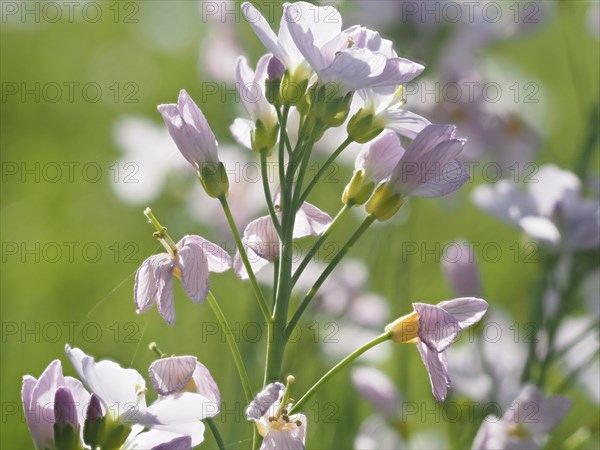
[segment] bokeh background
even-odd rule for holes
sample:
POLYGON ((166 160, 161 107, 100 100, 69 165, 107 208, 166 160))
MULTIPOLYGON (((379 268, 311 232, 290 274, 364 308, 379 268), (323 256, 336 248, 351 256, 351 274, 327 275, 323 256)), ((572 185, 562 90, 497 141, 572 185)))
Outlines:
MULTIPOLYGON (((141 211, 149 205, 176 238, 192 232, 233 248, 220 211, 197 188, 197 181, 167 137, 155 105, 175 101, 180 88, 185 88, 202 108, 231 161, 252 162, 256 157, 235 144, 227 128, 243 112, 233 85, 234 59, 242 52, 254 63, 265 51, 233 2, 158 1, 138 2, 1 2, 1 56, 2 266, 1 275, 1 449, 31 448, 19 396, 23 374, 38 376, 52 359, 62 359, 67 374, 74 374, 63 353, 67 342, 99 358, 112 358, 145 374, 155 355, 146 348, 152 340, 168 353, 196 355, 212 372, 222 392, 224 416, 217 421, 229 448, 249 448, 252 428, 243 420, 243 395, 223 336, 214 330, 215 320, 208 305, 195 305, 176 287, 177 326, 167 327, 155 309, 139 317, 133 305, 133 276, 141 261, 159 249, 141 211)), ((356 267, 347 268, 349 282, 330 287, 327 301, 333 308, 312 308, 302 325, 302 338, 287 351, 286 370, 296 375, 298 396, 364 335, 343 311, 334 312, 336 299, 343 303, 367 293, 384 299, 384 322, 411 311, 411 301, 437 302, 453 296, 440 266, 445 245, 460 238, 473 242, 486 299, 511 325, 522 331, 515 341, 522 345, 532 297, 541 269, 536 248, 516 229, 497 221, 473 206, 468 195, 477 184, 498 180, 494 169, 502 166, 504 178, 514 176, 509 167, 515 162, 553 163, 573 171, 581 162, 581 152, 598 126, 599 79, 598 1, 496 2, 503 16, 497 23, 479 16, 457 20, 450 9, 422 18, 423 8, 445 7, 445 2, 334 2, 344 17, 344 25, 363 24, 394 40, 398 54, 423 63, 427 68, 417 82, 476 81, 501 85, 500 101, 447 101, 447 96, 408 96, 409 105, 433 120, 455 123, 469 139, 469 159, 479 162, 468 185, 450 199, 411 201, 397 218, 368 232, 351 252, 356 267), (487 174, 480 168, 489 161, 497 162, 487 174), (500 256, 488 252, 500 247, 500 256)), ((384 352, 355 364, 376 365, 391 377, 406 404, 417 405, 419 412, 394 423, 397 430, 420 448, 469 447, 483 413, 477 406, 475 419, 448 420, 442 407, 436 406, 424 368, 414 346, 389 346, 384 352)), ((320 392, 307 409, 309 448, 353 448, 360 425, 375 409, 356 392, 347 370, 320 392)), ((261 322, 250 288, 231 272, 211 277, 212 290, 239 333, 239 341, 255 390, 261 388, 265 329, 244 324, 261 322)), ((599 448, 598 396, 576 381, 564 393, 574 399, 574 408, 553 433, 547 448, 599 448)), ((309 200, 333 216, 340 208, 340 195, 352 172, 351 157, 341 159, 331 177, 314 192, 309 200)), ((231 199, 241 226, 266 211, 259 197, 250 195, 244 186, 231 199)), ((588 151, 583 170, 589 181, 598 176, 599 154, 597 140, 588 151)), ((278 24, 281 11, 277 2, 259 2, 265 15, 278 24)), ((360 221, 358 213, 335 233, 333 242, 340 242, 360 221)), ((561 384, 566 373, 553 366, 547 387, 548 393, 561 384)), ((586 292, 588 303, 598 306, 597 278, 586 292)), ((583 302, 571 313, 577 317, 598 315, 583 302)), ((457 388, 448 401, 462 403, 474 400, 457 388)), ((319 153, 321 159, 338 144, 328 140, 319 153)), ((208 431, 203 448, 217 448, 208 431)))

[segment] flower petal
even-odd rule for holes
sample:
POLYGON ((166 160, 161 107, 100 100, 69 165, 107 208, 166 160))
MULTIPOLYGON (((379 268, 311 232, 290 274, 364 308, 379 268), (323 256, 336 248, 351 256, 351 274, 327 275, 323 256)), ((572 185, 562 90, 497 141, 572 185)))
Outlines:
POLYGON ((253 250, 260 257, 272 263, 275 258, 279 256, 279 237, 270 216, 263 216, 249 223, 244 232, 242 241, 245 245, 253 250))
POLYGON ((258 37, 266 48, 285 64, 286 61, 286 55, 281 51, 275 34, 268 23, 259 11, 250 3, 248 1, 242 5, 242 13, 258 37))
POLYGON ((200 394, 212 401, 219 407, 221 402, 219 389, 208 368, 201 363, 197 361, 193 375, 193 379, 200 394))
POLYGON ((134 288, 134 299, 136 306, 136 312, 139 314, 146 312, 152 306, 156 299, 158 292, 160 278, 163 274, 162 268, 171 262, 170 256, 164 253, 148 257, 136 272, 134 288))
MULTIPOLYGON (((428 198, 445 196, 457 190, 470 179, 469 175, 463 164, 459 160, 454 160, 440 167, 440 174, 432 179, 428 180, 411 191, 411 195, 418 197, 423 197, 428 198)), ((453 141, 457 143, 462 141, 453 141)))
POLYGON ((285 390, 285 386, 279 382, 268 384, 260 393, 259 392, 251 403, 250 403, 245 412, 247 420, 257 422, 267 412, 273 403, 277 402, 283 394, 285 390))
POLYGON ((423 343, 417 343, 417 347, 428 372, 433 394, 437 401, 441 403, 445 400, 447 393, 447 389, 450 385, 450 379, 448 373, 446 352, 437 353, 431 350, 423 343))
POLYGON ((438 303, 437 307, 441 308, 454 317, 461 329, 471 326, 480 321, 483 316, 486 312, 488 308, 488 303, 483 299, 472 297, 464 297, 438 303))
POLYGON ((519 219, 518 224, 525 233, 535 239, 543 243, 550 245, 557 245, 560 243, 561 237, 559 230, 553 222, 545 217, 537 216, 526 216, 519 219))
POLYGON ((442 352, 448 348, 458 337, 461 329, 457 320, 450 314, 440 307, 423 303, 413 303, 413 306, 419 317, 419 329, 418 334, 421 341, 430 349, 435 352, 442 352))
POLYGON ((180 248, 178 255, 179 265, 181 272, 181 282, 184 289, 189 298, 196 303, 202 302, 208 294, 209 288, 209 274, 208 263, 201 245, 199 245, 193 241, 187 240, 180 248))
POLYGON ((162 358, 153 362, 149 368, 149 374, 155 390, 161 395, 167 395, 178 392, 185 388, 192 378, 196 365, 197 359, 192 356, 172 356, 174 357, 162 358))
POLYGON ((424 129, 432 123, 423 117, 409 111, 399 108, 395 108, 393 109, 385 110, 382 114, 387 128, 403 136, 413 139, 424 129))
POLYGON ((502 180, 493 185, 482 185, 478 186, 473 190, 472 197, 472 201, 477 207, 501 220, 516 225, 521 218, 527 216, 534 216, 538 215, 537 207, 531 195, 519 189, 517 185, 507 180, 502 180))
POLYGON ((405 151, 396 133, 388 130, 384 132, 361 150, 356 159, 355 166, 356 170, 364 170, 364 176, 366 180, 373 181, 376 185, 391 175, 393 169, 397 164, 405 151))
POLYGON ((253 122, 247 119, 240 118, 236 118, 232 124, 229 129, 233 137, 238 144, 246 148, 251 150, 252 148, 251 134, 255 127, 253 122))
POLYGON ((193 244, 201 248, 207 261, 209 270, 216 273, 222 273, 232 268, 232 259, 228 252, 218 245, 200 236, 194 235, 188 235, 181 239, 178 245, 182 247, 189 244, 193 244))
POLYGON ((215 415, 218 411, 218 405, 198 393, 183 392, 175 395, 171 395, 157 401, 144 410, 140 410, 137 416, 140 424, 151 427, 166 430, 175 430, 177 426, 195 422, 215 415))
POLYGON ((332 222, 332 218, 326 213, 322 211, 314 205, 304 202, 296 215, 293 233, 293 238, 296 239, 308 236, 319 236, 325 231, 332 222))

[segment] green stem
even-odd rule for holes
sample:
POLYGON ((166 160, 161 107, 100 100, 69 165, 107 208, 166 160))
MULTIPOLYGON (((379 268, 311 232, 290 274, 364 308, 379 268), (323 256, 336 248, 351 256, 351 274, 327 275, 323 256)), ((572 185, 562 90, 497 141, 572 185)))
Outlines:
POLYGON ((290 336, 305 310, 329 275, 335 268, 345 255, 362 235, 376 219, 373 215, 369 215, 341 249, 335 256, 315 283, 306 295, 302 302, 294 314, 286 329, 285 335, 290 336))
POLYGON ((224 333, 237 369, 245 395, 247 404, 251 402, 253 397, 251 387, 241 354, 238 347, 233 333, 218 303, 212 293, 209 291, 207 298, 208 302, 212 309, 224 333))
MULTIPOLYGON (((277 108, 276 108, 279 124, 280 122, 280 157, 283 153, 282 143, 287 149, 288 155, 291 155, 292 151, 291 145, 288 134, 286 129, 288 116, 291 105, 285 104, 283 109, 283 113, 277 108)), ((280 161, 284 161, 281 158, 280 161)))
POLYGON ((209 427, 214 437, 219 449, 221 450, 225 450, 226 449, 225 445, 213 419, 211 418, 206 418, 205 420, 209 427))
POLYGON ((303 184, 307 168, 310 161, 310 158, 314 144, 319 133, 322 129, 322 125, 318 122, 313 124, 312 131, 308 140, 302 151, 302 158, 298 174, 298 178, 296 184, 292 201, 293 209, 298 210, 303 203, 300 201, 303 184))
POLYGON ((312 190, 329 167, 337 158, 343 151, 349 145, 354 141, 351 137, 347 137, 347 138, 334 152, 326 161, 314 177, 310 182, 307 187, 301 195, 299 200, 300 204, 304 202, 309 195, 312 190))
POLYGON ((351 362, 370 349, 386 341, 391 339, 391 332, 389 332, 381 335, 361 347, 353 352, 341 361, 318 380, 292 407, 289 412, 290 415, 298 411, 305 402, 328 381, 351 362))
POLYGON ((256 297, 264 317, 268 325, 271 321, 271 318, 267 304, 262 292, 259 286, 249 261, 234 220, 225 195, 220 195, 219 200, 221 203, 228 222, 230 227, 243 263, 246 269, 256 297))
POLYGON ((263 149, 260 153, 261 176, 262 180, 263 188, 268 209, 273 223, 279 237, 281 237, 282 232, 280 223, 275 210, 273 203, 269 184, 267 168, 267 150, 263 149))
POLYGON ((345 204, 341 209, 328 227, 318 239, 304 258, 294 273, 292 280, 292 285, 295 285, 298 280, 302 274, 304 270, 310 262, 313 256, 317 253, 321 246, 330 235, 341 220, 350 209, 352 205, 345 204))

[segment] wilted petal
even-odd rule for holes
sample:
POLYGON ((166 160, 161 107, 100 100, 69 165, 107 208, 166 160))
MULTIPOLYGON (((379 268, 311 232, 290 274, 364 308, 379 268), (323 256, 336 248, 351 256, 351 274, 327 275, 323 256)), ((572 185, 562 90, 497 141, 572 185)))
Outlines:
POLYGON ((418 334, 421 341, 431 350, 437 352, 442 352, 448 348, 458 337, 461 329, 457 319, 440 307, 422 303, 413 303, 413 306, 419 317, 419 327, 418 334))
POLYGON ((306 202, 304 202, 296 215, 293 234, 293 238, 296 239, 308 236, 319 236, 325 231, 332 221, 332 218, 327 214, 315 206, 306 202))
POLYGON ((423 343, 418 343, 417 346, 422 359, 427 369, 432 387, 432 391, 434 396, 438 402, 442 402, 445 400, 447 393, 447 389, 450 385, 450 379, 448 373, 446 352, 437 353, 431 350, 423 343))
POLYGON ((211 272, 222 273, 232 268, 232 259, 228 252, 218 245, 199 236, 195 235, 187 235, 177 244, 182 247, 187 245, 192 244, 202 249, 205 258, 208 264, 208 267, 211 272))
POLYGON ((157 298, 161 277, 170 277, 171 273, 166 273, 165 269, 171 266, 172 260, 169 255, 162 253, 163 254, 154 255, 146 259, 139 268, 136 273, 134 288, 134 299, 136 306, 136 312, 140 314, 145 312, 153 305, 157 298))
POLYGON ((438 303, 437 307, 441 308, 454 317, 461 329, 471 326, 480 321, 483 316, 486 312, 488 308, 488 303, 483 299, 472 297, 464 297, 438 303))
POLYGON ((277 402, 285 390, 285 386, 279 382, 268 384, 260 393, 259 392, 251 403, 250 403, 245 412, 247 420, 252 421, 259 421, 274 403, 277 402))
POLYGON ((175 357, 162 358, 153 362, 149 368, 149 374, 155 390, 161 395, 167 395, 178 392, 185 388, 192 378, 196 365, 197 359, 192 356, 173 356, 175 357))

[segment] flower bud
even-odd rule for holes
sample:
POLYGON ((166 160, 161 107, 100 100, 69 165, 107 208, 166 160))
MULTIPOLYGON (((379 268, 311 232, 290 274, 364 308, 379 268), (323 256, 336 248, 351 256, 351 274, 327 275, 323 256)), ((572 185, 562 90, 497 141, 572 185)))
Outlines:
POLYGON ((271 128, 267 128, 261 120, 257 120, 255 123, 255 128, 252 132, 251 137, 252 149, 257 152, 267 151, 269 156, 272 154, 272 149, 277 142, 279 129, 279 125, 277 124, 271 128))
POLYGON ((84 442, 92 448, 98 448, 105 425, 105 417, 103 416, 102 409, 99 399, 93 393, 89 400, 90 401, 86 410, 86 414, 83 431, 83 436, 84 442))
POLYGON ((267 68, 267 79, 265 83, 265 95, 268 102, 277 107, 281 104, 280 90, 281 86, 281 81, 285 72, 285 68, 279 59, 274 56, 272 56, 269 61, 267 68))
POLYGON ((75 449, 81 447, 79 439, 79 428, 76 407, 71 391, 65 387, 60 387, 55 391, 54 413, 55 417, 54 430, 54 440, 57 449, 75 449))
POLYGON ((347 128, 348 135, 353 138, 353 140, 359 143, 367 143, 376 137, 385 129, 375 120, 375 116, 372 111, 361 108, 355 115, 351 117, 348 123, 347 128))
POLYGON ((342 96, 339 95, 339 86, 334 83, 327 83, 323 85, 316 84, 311 90, 310 103, 311 101, 311 107, 310 111, 313 116, 329 127, 337 127, 343 124, 347 118, 349 113, 353 92, 350 92, 342 96))

